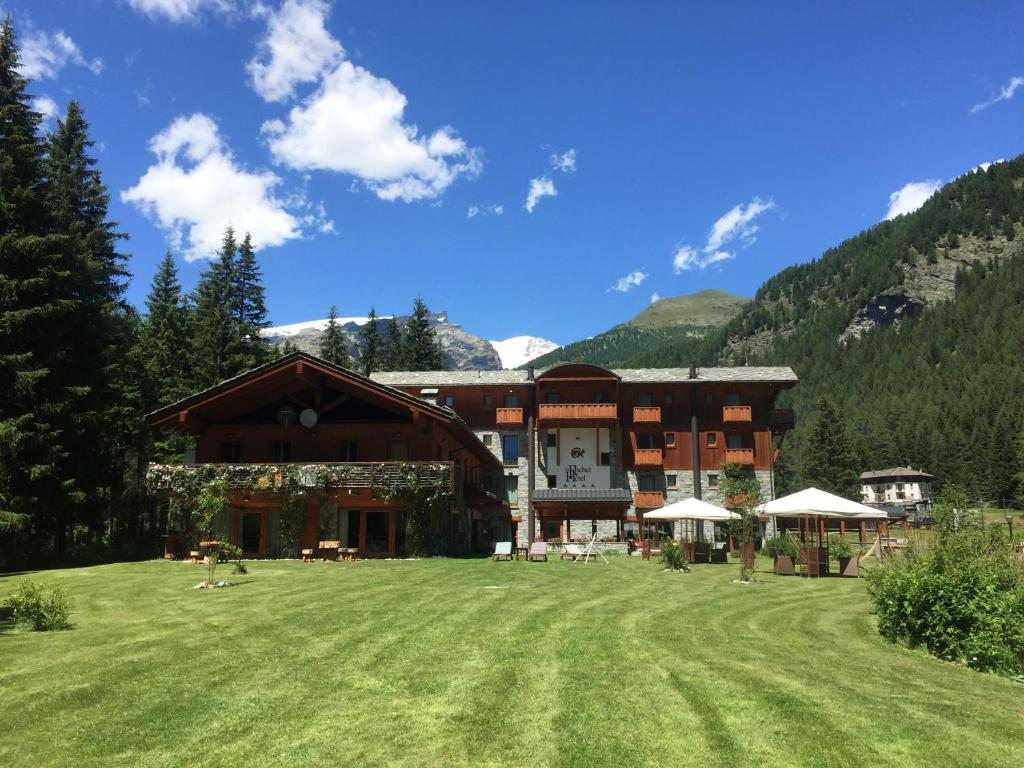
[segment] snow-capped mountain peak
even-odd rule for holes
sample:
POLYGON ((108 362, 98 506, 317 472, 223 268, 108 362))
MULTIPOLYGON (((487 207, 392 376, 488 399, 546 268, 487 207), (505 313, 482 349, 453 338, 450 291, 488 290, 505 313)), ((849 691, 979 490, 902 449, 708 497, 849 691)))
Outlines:
POLYGON ((502 340, 489 341, 499 355, 503 368, 508 369, 516 368, 546 353, 558 348, 559 344, 543 338, 531 336, 517 336, 502 340))

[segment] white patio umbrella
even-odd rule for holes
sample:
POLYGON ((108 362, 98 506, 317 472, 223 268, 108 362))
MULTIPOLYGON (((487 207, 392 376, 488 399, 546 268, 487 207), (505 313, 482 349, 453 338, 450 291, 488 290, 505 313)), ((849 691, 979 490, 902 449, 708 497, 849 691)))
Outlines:
POLYGON ((644 513, 643 518, 653 520, 668 520, 672 521, 685 520, 708 520, 721 522, 740 518, 738 514, 693 497, 668 505, 659 509, 644 513))
POLYGON ((756 510, 760 514, 770 516, 808 516, 853 519, 887 519, 887 512, 814 488, 809 488, 759 505, 756 510))

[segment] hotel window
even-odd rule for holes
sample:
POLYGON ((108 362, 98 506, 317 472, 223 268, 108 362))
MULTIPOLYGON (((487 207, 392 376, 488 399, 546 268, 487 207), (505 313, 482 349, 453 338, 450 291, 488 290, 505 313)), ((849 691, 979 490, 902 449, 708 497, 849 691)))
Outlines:
POLYGON ((551 448, 555 448, 557 445, 557 433, 554 431, 548 431, 546 434, 546 447, 551 448))
POLYGON ((593 403, 608 403, 608 396, 606 392, 595 392, 593 396, 593 403))
POLYGON ((340 460, 344 462, 353 462, 358 461, 358 442, 353 440, 346 440, 340 442, 340 460))
POLYGON ((517 465, 519 458, 519 436, 514 434, 503 435, 502 441, 503 455, 503 463, 506 465, 517 465))
POLYGON ((519 406, 518 396, 514 394, 505 394, 503 400, 504 407, 509 408, 515 408, 519 406))
POLYGON ((505 478, 505 493, 506 501, 512 506, 518 506, 518 478, 514 475, 507 475, 505 478))
POLYGON ((705 396, 705 405, 710 406, 714 404, 714 398, 713 393, 708 392, 705 396))
POLYGON ((743 440, 741 435, 737 434, 729 434, 726 436, 727 444, 727 448, 733 450, 743 449, 743 440))
POLYGON ((493 400, 493 396, 489 394, 483 394, 483 407, 488 408, 493 407, 494 403, 493 400))
POLYGON ((455 402, 454 396, 450 395, 446 395, 444 399, 444 403, 446 407, 450 408, 454 408, 455 402))
POLYGON ((545 402, 548 404, 558 404, 560 401, 560 397, 559 393, 553 392, 549 392, 545 394, 545 402))
POLYGON ((673 396, 671 392, 666 392, 664 396, 664 402, 666 406, 671 406, 673 403, 673 396))
POLYGON ((547 488, 555 488, 557 481, 557 475, 547 475, 547 488))
POLYGON ((717 433, 713 432, 706 432, 706 447, 711 448, 717 447, 717 433))
POLYGON ((241 460, 241 441, 226 441, 221 443, 221 460, 224 462, 237 462, 241 460))
POLYGON ((490 447, 493 441, 493 435, 490 433, 485 433, 482 438, 484 445, 490 447))
POLYGON ((609 466, 611 462, 610 461, 610 452, 600 452, 600 466, 609 466))
POLYGON ((708 488, 714 490, 718 488, 718 481, 719 477, 718 474, 708 474, 708 488))
POLYGON ((291 461, 291 445, 290 441, 275 441, 271 443, 271 461, 280 463, 291 461))
POLYGON ((666 447, 675 447, 675 437, 676 437, 674 432, 665 433, 665 443, 666 447))
POLYGON ((655 448, 653 433, 642 432, 637 435, 637 444, 639 449, 651 449, 655 448))
POLYGON ((641 407, 649 407, 653 406, 653 395, 650 393, 640 393, 638 397, 637 405, 641 407))
POLYGON ((741 402, 739 393, 733 392, 727 394, 726 405, 731 406, 739 406, 741 402))
POLYGON ((666 474, 666 487, 672 489, 677 488, 677 474, 666 474))
POLYGON ((638 490, 642 492, 653 492, 657 491, 655 479, 654 475, 645 474, 637 475, 638 490))

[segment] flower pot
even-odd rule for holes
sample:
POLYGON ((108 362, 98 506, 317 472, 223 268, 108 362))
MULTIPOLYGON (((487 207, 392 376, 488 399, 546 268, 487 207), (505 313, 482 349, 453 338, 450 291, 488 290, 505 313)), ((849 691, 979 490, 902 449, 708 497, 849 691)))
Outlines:
POLYGON ((793 558, 787 555, 777 555, 774 559, 774 571, 775 575, 795 575, 795 568, 793 558))
POLYGON ((859 567, 857 558, 852 556, 848 556, 844 557, 838 557, 840 575, 844 577, 851 577, 855 578, 859 576, 859 567))

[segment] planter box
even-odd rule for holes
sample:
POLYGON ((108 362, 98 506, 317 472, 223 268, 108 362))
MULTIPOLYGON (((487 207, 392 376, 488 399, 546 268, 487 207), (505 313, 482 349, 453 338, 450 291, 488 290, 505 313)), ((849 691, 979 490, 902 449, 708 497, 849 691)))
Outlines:
POLYGON ((777 555, 774 560, 774 571, 775 575, 795 575, 795 568, 792 556, 782 555, 777 555))
POLYGON ((855 578, 859 577, 859 568, 858 559, 853 556, 849 557, 838 557, 840 577, 851 577, 855 578))

